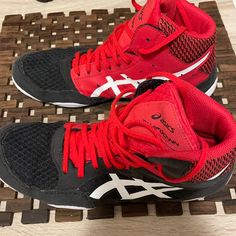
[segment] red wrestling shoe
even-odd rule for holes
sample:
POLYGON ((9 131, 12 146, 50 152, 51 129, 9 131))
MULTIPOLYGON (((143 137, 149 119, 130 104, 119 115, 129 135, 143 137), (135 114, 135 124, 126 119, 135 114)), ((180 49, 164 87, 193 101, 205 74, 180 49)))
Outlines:
POLYGON ((130 21, 124 23, 118 26, 108 38, 106 42, 95 50, 88 50, 82 47, 78 48, 58 49, 30 53, 25 55, 17 60, 13 68, 13 79, 17 87, 25 94, 38 100, 67 107, 77 107, 97 104, 114 98, 126 89, 136 88, 140 82, 144 81, 147 75, 155 71, 162 71, 171 73, 180 78, 191 83, 210 96, 216 87, 215 38, 216 27, 214 22, 208 15, 198 8, 184 0, 148 0, 145 6, 141 8, 133 1, 135 5, 139 10, 130 21))

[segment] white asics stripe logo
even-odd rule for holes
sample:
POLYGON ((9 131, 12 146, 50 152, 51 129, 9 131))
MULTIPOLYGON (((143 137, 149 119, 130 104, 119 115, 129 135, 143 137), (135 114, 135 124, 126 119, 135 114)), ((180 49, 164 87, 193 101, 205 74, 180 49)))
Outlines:
MULTIPOLYGON (((131 85, 135 88, 137 88, 140 83, 146 80, 147 79, 134 80, 130 78, 126 75, 125 74, 121 74, 121 76, 125 79, 121 80, 115 80, 110 76, 106 76, 107 83, 106 83, 99 87, 95 89, 91 95, 91 97, 98 97, 105 91, 111 88, 116 96, 118 96, 121 92, 118 86, 121 85, 127 85, 127 84, 131 85)), ((179 77, 188 73, 189 73, 195 69, 199 66, 205 61, 206 61, 210 54, 210 52, 208 52, 203 58, 194 64, 187 68, 181 71, 174 73, 173 74, 177 77, 179 77)), ((165 80, 166 78, 159 77, 155 77, 153 78, 163 79, 165 80)), ((130 95, 128 94, 124 95, 126 96, 130 95)))
POLYGON ((158 197, 159 198, 172 198, 164 193, 166 193, 170 192, 168 191, 173 191, 182 190, 182 188, 169 186, 163 183, 154 183, 144 182, 143 180, 134 178, 131 180, 123 179, 119 179, 119 177, 115 174, 109 174, 112 180, 109 181, 103 184, 93 191, 90 195, 90 197, 95 199, 99 199, 105 194, 110 191, 114 189, 117 189, 121 197, 121 200, 126 200, 135 199, 143 197, 150 195, 154 195, 158 197), (129 193, 126 188, 128 186, 140 186, 144 188, 146 190, 142 190, 134 193, 129 193), (159 188, 160 189, 155 189, 155 188, 159 188))
POLYGON ((228 165, 224 168, 218 173, 212 177, 208 179, 208 181, 213 180, 220 176, 228 167, 230 164, 229 162, 228 165))
POLYGON ((121 92, 118 86, 119 85, 126 85, 128 84, 133 85, 134 88, 137 88, 140 83, 146 80, 147 79, 134 80, 130 78, 126 75, 125 74, 121 74, 121 76, 125 79, 123 80, 115 80, 115 82, 111 76, 106 76, 107 83, 106 83, 94 90, 94 91, 91 95, 91 97, 98 97, 105 91, 111 88, 116 96, 118 96, 121 92))

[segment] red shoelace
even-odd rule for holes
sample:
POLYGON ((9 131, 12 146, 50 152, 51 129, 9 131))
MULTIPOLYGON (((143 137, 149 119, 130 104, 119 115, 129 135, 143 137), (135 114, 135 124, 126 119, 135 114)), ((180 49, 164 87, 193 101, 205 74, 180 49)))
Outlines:
MULTIPOLYGON (((128 64, 131 62, 131 58, 126 54, 124 53, 119 44, 117 36, 121 34, 123 30, 128 29, 127 27, 128 21, 124 23, 119 25, 103 44, 96 49, 97 50, 89 49, 87 53, 82 55, 78 52, 76 53, 74 58, 72 62, 72 66, 74 69, 75 73, 79 75, 80 73, 80 65, 86 64, 86 68, 88 75, 91 71, 91 62, 95 62, 96 67, 98 71, 101 71, 101 65, 104 65, 106 69, 111 69, 111 65, 108 59, 108 58, 112 58, 115 63, 118 67, 120 66, 122 62, 128 64)), ((137 4, 135 0, 131 0, 133 5, 137 11, 141 9, 141 5, 137 4)))
POLYGON ((93 49, 89 49, 87 53, 82 55, 78 52, 76 53, 74 58, 72 62, 72 66, 75 72, 75 73, 80 74, 80 65, 86 65, 86 70, 89 75, 91 71, 91 63, 94 62, 98 71, 101 71, 103 65, 106 69, 111 69, 111 64, 109 60, 111 57, 113 62, 115 62, 116 67, 117 65, 119 68, 122 62, 127 64, 131 63, 131 58, 125 53, 123 51, 118 41, 119 36, 122 32, 127 26, 127 22, 124 23, 119 25, 103 44, 94 50, 93 49))
MULTIPOLYGON (((153 128, 146 123, 138 122, 133 122, 128 125, 124 125, 123 122, 133 107, 134 106, 139 103, 153 91, 149 90, 134 99, 127 105, 116 105, 122 96, 131 91, 125 91, 115 98, 111 106, 111 112, 108 120, 93 124, 89 124, 67 123, 64 125, 65 129, 64 142, 64 148, 62 168, 64 173, 68 173, 68 165, 70 160, 73 163, 74 167, 78 169, 78 177, 83 177, 87 161, 90 160, 93 167, 98 169, 98 158, 102 158, 104 163, 107 168, 113 167, 118 169, 143 168, 162 178, 168 182, 177 183, 188 181, 196 175, 202 168, 206 161, 208 146, 204 141, 200 140, 202 145, 202 151, 198 161, 191 171, 184 176, 176 179, 170 178, 163 173, 163 165, 149 162, 147 158, 140 158, 134 150, 129 149, 126 142, 127 138, 131 138, 154 145, 162 150, 163 144, 161 140, 157 137, 153 128), (153 135, 153 137, 132 131, 130 128, 137 125, 142 126, 149 130, 153 135)), ((181 83, 174 76, 167 73, 156 73, 151 76, 167 77, 175 83, 181 83)))
MULTIPOLYGON (((80 75, 80 65, 86 65, 86 71, 89 75, 91 71, 91 66, 94 61, 97 71, 101 71, 103 69, 107 69, 112 70, 110 61, 113 61, 117 67, 120 67, 122 63, 129 65, 132 61, 130 54, 126 53, 121 47, 119 42, 119 38, 123 31, 126 31, 129 36, 131 34, 128 25, 128 21, 124 22, 126 23, 121 24, 115 28, 113 32, 103 44, 95 49, 96 50, 90 49, 86 53, 82 55, 79 51, 75 53, 75 56, 72 62, 72 68, 76 74, 80 75)), ((181 35, 187 29, 184 27, 178 27, 180 28, 160 43, 157 44, 152 47, 147 49, 141 48, 137 49, 138 52, 143 55, 152 53, 160 49, 181 35)), ((141 5, 137 4, 135 0, 132 0, 132 3, 136 10, 141 10, 141 5)))

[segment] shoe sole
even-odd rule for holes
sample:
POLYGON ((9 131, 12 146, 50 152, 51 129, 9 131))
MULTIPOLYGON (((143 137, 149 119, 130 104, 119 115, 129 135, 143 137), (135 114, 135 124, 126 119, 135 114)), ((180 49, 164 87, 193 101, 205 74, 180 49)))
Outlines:
MULTIPOLYGON (((62 107, 69 108, 77 108, 89 106, 89 104, 84 104, 69 102, 49 102, 49 104, 51 104, 62 107)), ((12 77, 14 84, 19 91, 25 95, 37 101, 42 102, 42 101, 34 97, 28 93, 22 88, 17 84, 16 80, 12 77)), ((206 91, 205 92, 206 95, 211 96, 214 92, 217 86, 218 78, 216 78, 214 82, 208 90, 206 91)))

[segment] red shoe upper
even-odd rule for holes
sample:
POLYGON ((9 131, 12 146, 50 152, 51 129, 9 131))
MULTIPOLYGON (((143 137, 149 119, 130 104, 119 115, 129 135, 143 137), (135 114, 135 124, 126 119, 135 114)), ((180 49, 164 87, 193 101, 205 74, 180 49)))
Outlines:
MULTIPOLYGON (((98 97, 113 98, 126 89, 137 87, 140 82, 146 77, 146 75, 155 71, 164 71, 172 73, 196 86, 206 80, 215 67, 215 37, 216 27, 214 21, 205 13, 198 8, 184 0, 162 1, 164 0, 148 0, 145 6, 140 9, 131 20, 118 26, 103 45, 99 46, 95 51, 89 50, 86 54, 82 55, 78 52, 73 61, 71 71, 71 76, 75 86, 79 92, 87 96, 98 97)), ((136 8, 141 8, 136 4, 136 8)))
MULTIPOLYGON (((169 78, 172 82, 167 82, 159 86, 152 91, 151 86, 147 87, 148 90, 135 98, 127 105, 123 105, 116 106, 117 102, 122 95, 119 95, 113 102, 109 119, 99 123, 90 125, 86 124, 67 123, 65 126, 66 130, 64 141, 64 148, 63 171, 67 173, 68 167, 68 162, 71 161, 78 170, 78 174, 80 177, 84 176, 84 167, 89 159, 95 169, 98 167, 98 158, 102 158, 107 168, 114 167, 120 169, 139 168, 143 168, 147 170, 169 182, 176 183, 189 181, 196 182, 206 181, 217 176, 220 173, 227 172, 233 168, 236 155, 236 124, 231 114, 223 107, 194 87, 170 74, 166 73, 156 73, 152 76, 160 76, 169 78), (174 160, 183 161, 190 163, 189 170, 177 179, 167 175, 163 170, 175 166, 174 160), (169 167, 160 161, 168 158, 169 167)), ((143 88, 141 84, 139 90, 143 88)))

